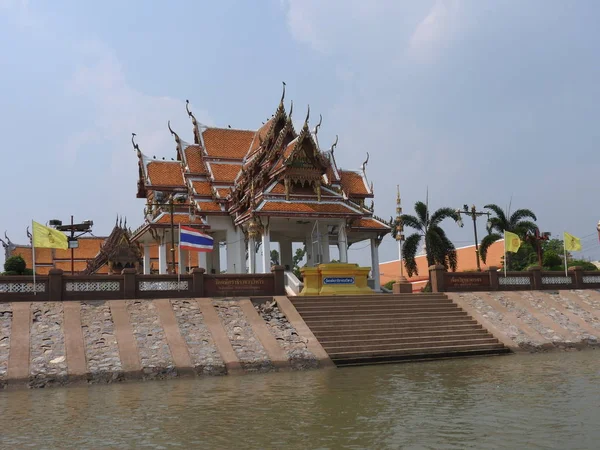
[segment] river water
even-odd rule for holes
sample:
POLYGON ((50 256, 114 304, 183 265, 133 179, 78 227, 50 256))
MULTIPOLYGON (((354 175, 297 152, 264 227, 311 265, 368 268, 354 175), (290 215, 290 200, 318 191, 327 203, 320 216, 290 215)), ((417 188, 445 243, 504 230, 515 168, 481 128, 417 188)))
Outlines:
POLYGON ((600 449, 600 360, 598 351, 523 355, 282 373, 69 387, 38 390, 0 391, 0 448, 96 449, 247 448, 324 449, 400 448, 413 449, 524 449, 529 448, 600 449))

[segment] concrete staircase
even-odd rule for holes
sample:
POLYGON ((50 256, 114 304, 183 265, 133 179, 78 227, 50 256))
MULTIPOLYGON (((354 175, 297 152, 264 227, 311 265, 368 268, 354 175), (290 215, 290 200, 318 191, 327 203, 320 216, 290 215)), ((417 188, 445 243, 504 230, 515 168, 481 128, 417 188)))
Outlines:
POLYGON ((367 296, 312 297, 291 297, 290 300, 334 363, 339 366, 396 362, 408 360, 419 360, 503 354, 511 352, 465 312, 443 294, 408 294, 392 295, 380 294, 367 296))

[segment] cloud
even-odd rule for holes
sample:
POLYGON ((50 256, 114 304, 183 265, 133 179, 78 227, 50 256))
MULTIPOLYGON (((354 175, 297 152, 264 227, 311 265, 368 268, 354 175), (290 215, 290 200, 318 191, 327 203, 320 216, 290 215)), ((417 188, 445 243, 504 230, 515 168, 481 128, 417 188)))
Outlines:
POLYGON ((20 28, 28 28, 39 27, 41 23, 40 17, 36 16, 31 9, 29 4, 29 0, 0 0, 0 16, 5 15, 20 28))
MULTIPOLYGON (((100 140, 110 144, 110 157, 113 162, 111 169, 113 175, 122 172, 135 173, 135 163, 123 165, 124 155, 128 155, 125 160, 135 160, 130 141, 132 131, 137 134, 137 140, 143 152, 149 155, 164 156, 170 158, 175 156, 175 143, 167 128, 167 121, 171 120, 172 128, 185 140, 191 140, 191 123, 186 113, 184 100, 166 96, 154 96, 146 94, 131 86, 126 79, 124 68, 112 50, 100 42, 91 41, 83 43, 79 51, 82 61, 67 84, 67 91, 75 101, 84 102, 88 118, 86 127, 69 137, 66 142, 64 157, 73 163, 78 155, 85 150, 87 144, 100 140)), ((206 111, 194 109, 192 103, 192 110, 200 123, 211 124, 212 121, 206 111)))
POLYGON ((410 55, 421 60, 426 60, 432 57, 439 48, 449 41, 457 29, 457 20, 459 16, 460 3, 455 0, 437 0, 427 15, 417 26, 410 38, 409 43, 408 51, 410 55))

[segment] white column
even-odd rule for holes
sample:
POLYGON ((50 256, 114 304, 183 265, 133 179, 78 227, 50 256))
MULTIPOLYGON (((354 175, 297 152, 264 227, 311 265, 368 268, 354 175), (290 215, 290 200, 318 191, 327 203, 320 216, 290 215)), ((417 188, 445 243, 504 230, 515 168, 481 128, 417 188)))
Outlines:
POLYGON ((206 272, 208 272, 207 263, 207 252, 198 252, 198 267, 203 268, 204 268, 206 272))
POLYGON ((262 236, 263 265, 262 269, 263 269, 262 273, 271 273, 271 258, 270 251, 271 253, 270 238, 270 231, 269 227, 265 226, 262 236))
POLYGON ((245 238, 241 228, 234 228, 232 227, 226 231, 227 259, 227 273, 233 274, 234 273, 245 273, 246 269, 246 253, 245 238))
POLYGON ((167 274, 167 247, 166 243, 162 242, 164 243, 159 244, 159 274, 167 274))
POLYGON ((256 251, 255 253, 256 248, 255 239, 253 238, 249 238, 248 241, 247 249, 248 255, 248 273, 252 274, 256 273, 256 251))
POLYGON ((143 273, 146 274, 150 274, 151 272, 151 268, 150 249, 150 245, 148 244, 144 244, 143 247, 143 273))
POLYGON ((279 244, 280 250, 280 261, 281 265, 285 266, 289 266, 289 270, 293 270, 293 248, 291 240, 280 240, 279 244))
POLYGON ((215 241, 213 250, 210 254, 211 256, 210 267, 211 271, 214 270, 216 274, 220 274, 221 270, 220 265, 220 243, 216 241, 215 241))
POLYGON ((372 266, 371 270, 374 281, 374 289, 376 292, 380 291, 380 279, 379 258, 378 249, 380 241, 374 238, 370 239, 371 252, 372 266))
POLYGON ((330 263, 329 240, 328 228, 326 224, 323 224, 320 229, 321 254, 322 258, 321 259, 322 263, 330 263))
POLYGON ((179 274, 183 274, 187 273, 187 268, 190 264, 189 257, 189 252, 186 250, 180 250, 178 255, 181 259, 180 258, 178 269, 179 267, 179 274))
POLYGON ((345 221, 340 224, 338 231, 338 239, 339 259, 341 263, 348 263, 348 248, 347 235, 345 225, 345 221))
POLYGON ((315 258, 314 252, 318 251, 317 250, 316 245, 313 250, 313 245, 312 241, 311 234, 309 233, 306 238, 305 242, 306 254, 306 265, 311 268, 314 264, 315 258))

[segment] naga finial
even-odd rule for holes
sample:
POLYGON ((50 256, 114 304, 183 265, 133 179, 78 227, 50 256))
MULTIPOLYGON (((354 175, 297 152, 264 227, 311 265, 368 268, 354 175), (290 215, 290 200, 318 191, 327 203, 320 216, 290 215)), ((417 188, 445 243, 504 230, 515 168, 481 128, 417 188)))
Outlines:
POLYGON ((283 86, 283 90, 280 102, 280 105, 283 106, 283 102, 285 97, 285 93, 286 85, 285 81, 282 82, 283 86))
POLYGON ((369 154, 367 151, 367 156, 365 161, 363 162, 362 167, 362 171, 365 172, 367 164, 368 164, 369 158, 369 154))
POLYGON ((291 100, 290 110, 288 116, 288 120, 290 120, 290 122, 292 117, 293 111, 293 100, 291 100))
POLYGON ((29 226, 27 226, 26 229, 26 233, 27 237, 31 240, 33 236, 32 235, 32 234, 29 229, 29 226))
POLYGON ((334 154, 334 150, 338 143, 338 139, 339 137, 336 133, 336 138, 334 143, 332 145, 330 149, 332 155, 334 154))
POLYGON ((171 134, 171 135, 175 135, 176 137, 176 134, 172 129, 170 125, 170 119, 168 122, 168 128, 171 134))
POLYGON ((186 109, 188 116, 192 118, 194 117, 192 113, 189 108, 189 101, 190 100, 186 99, 186 109))
POLYGON ((321 127, 322 121, 322 114, 320 114, 319 118, 320 116, 319 122, 315 127, 314 132, 315 136, 317 135, 320 127, 321 127))
POLYGON ((308 105, 306 118, 305 119, 304 126, 307 127, 308 127, 308 122, 310 115, 310 105, 308 105))
POLYGON ((132 136, 131 140, 133 147, 136 152, 140 152, 139 146, 134 140, 135 136, 136 138, 136 133, 132 132, 132 136))

